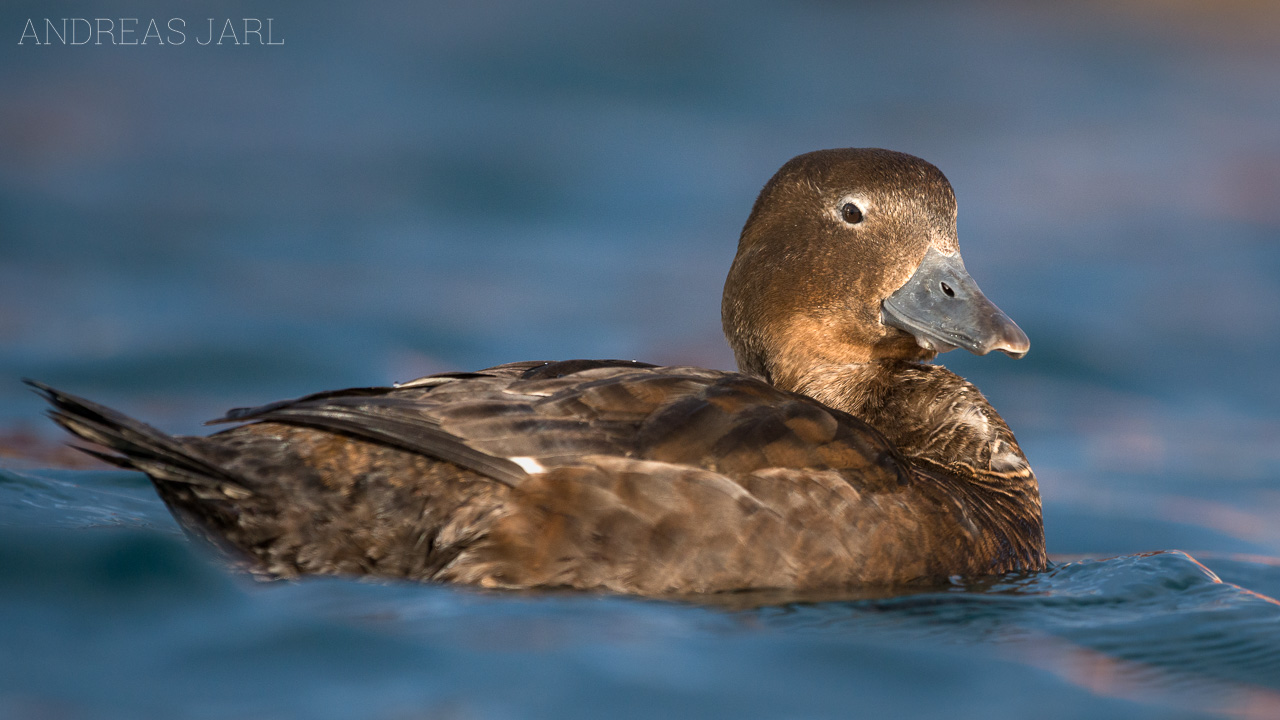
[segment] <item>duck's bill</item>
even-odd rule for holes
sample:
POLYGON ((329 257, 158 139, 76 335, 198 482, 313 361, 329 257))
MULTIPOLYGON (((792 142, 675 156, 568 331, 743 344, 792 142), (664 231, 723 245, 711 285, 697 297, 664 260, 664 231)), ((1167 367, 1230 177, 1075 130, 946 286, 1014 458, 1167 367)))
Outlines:
POLYGON ((1013 357, 1022 357, 1029 349, 1029 340, 1025 333, 1003 312, 983 295, 977 284, 968 274, 959 253, 946 255, 931 247, 909 280, 882 303, 882 323, 910 333, 921 347, 940 353, 960 347, 979 355, 999 350, 1013 357))

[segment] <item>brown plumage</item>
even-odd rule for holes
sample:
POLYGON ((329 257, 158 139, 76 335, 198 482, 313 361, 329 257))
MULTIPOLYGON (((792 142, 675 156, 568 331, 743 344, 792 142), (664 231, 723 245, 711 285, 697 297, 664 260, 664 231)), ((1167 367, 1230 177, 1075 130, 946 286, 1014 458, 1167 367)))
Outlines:
POLYGON ((99 456, 146 473, 184 526, 213 540, 257 572, 286 577, 308 574, 376 575, 504 588, 576 588, 656 595, 772 588, 798 590, 898 584, 1044 567, 1045 555, 1037 482, 1011 432, 975 387, 941 367, 917 363, 955 346, 1020 355, 1028 349, 1025 335, 979 293, 958 259, 952 189, 938 169, 915 157, 881 150, 830 150, 791 160, 764 188, 747 222, 725 289, 723 319, 742 373, 617 361, 527 362, 424 378, 392 388, 357 388, 235 411, 219 421, 241 424, 209 437, 173 437, 90 402, 33 382, 50 400, 54 419, 76 435, 115 452, 99 456))

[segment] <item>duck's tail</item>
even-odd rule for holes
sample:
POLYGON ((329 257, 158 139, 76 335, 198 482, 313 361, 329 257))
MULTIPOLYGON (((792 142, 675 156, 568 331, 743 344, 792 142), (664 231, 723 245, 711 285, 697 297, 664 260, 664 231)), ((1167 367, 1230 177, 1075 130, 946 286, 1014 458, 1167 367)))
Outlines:
POLYGON ((109 408, 30 379, 22 381, 35 389, 51 406, 47 413, 52 420, 77 437, 114 452, 104 452, 74 445, 79 450, 116 466, 144 472, 154 479, 195 486, 216 487, 225 493, 233 495, 246 492, 243 483, 183 441, 109 408))

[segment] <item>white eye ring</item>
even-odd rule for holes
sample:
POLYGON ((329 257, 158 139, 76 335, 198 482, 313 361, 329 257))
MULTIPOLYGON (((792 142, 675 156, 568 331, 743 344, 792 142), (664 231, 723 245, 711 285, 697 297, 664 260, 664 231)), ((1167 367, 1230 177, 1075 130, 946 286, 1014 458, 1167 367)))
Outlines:
POLYGON ((834 218, 846 225, 855 225, 860 223, 864 220, 869 205, 864 199, 853 196, 844 196, 831 208, 834 218))

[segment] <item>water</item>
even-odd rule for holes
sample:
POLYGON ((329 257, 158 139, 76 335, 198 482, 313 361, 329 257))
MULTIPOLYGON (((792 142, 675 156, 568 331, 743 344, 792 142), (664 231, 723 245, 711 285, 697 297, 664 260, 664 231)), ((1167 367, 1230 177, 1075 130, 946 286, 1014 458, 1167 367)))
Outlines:
MULTIPOLYGON (((1280 145, 1280 18, 1268 3, 1168 7, 1137 1, 1121 4, 911 3, 653 4, 604 10, 591 3, 433 7, 411 2, 319 11, 309 3, 275 2, 270 9, 284 47, 74 47, 0 44, 0 641, 0 716, 352 718, 1012 716, 1169 717, 1280 715, 1280 388, 1271 375, 1280 340, 1280 145), (935 161, 956 185, 965 262, 984 290, 1030 334, 1033 349, 1024 360, 946 355, 941 361, 977 383, 1011 424, 1041 479, 1053 571, 900 597, 738 597, 714 607, 604 597, 491 595, 445 588, 330 580, 260 585, 226 572, 180 534, 144 480, 130 473, 55 469, 57 433, 16 379, 28 375, 113 405, 173 432, 192 432, 225 409, 330 388, 532 358, 613 357, 731 367, 717 319, 721 283, 754 193, 784 160, 807 149, 882 145, 935 161)), ((107 15, 140 18, 255 16, 261 7, 119 1, 107 15)), ((86 13, 14 1, 0 9, 0 31, 18 37, 25 19, 86 13)))

